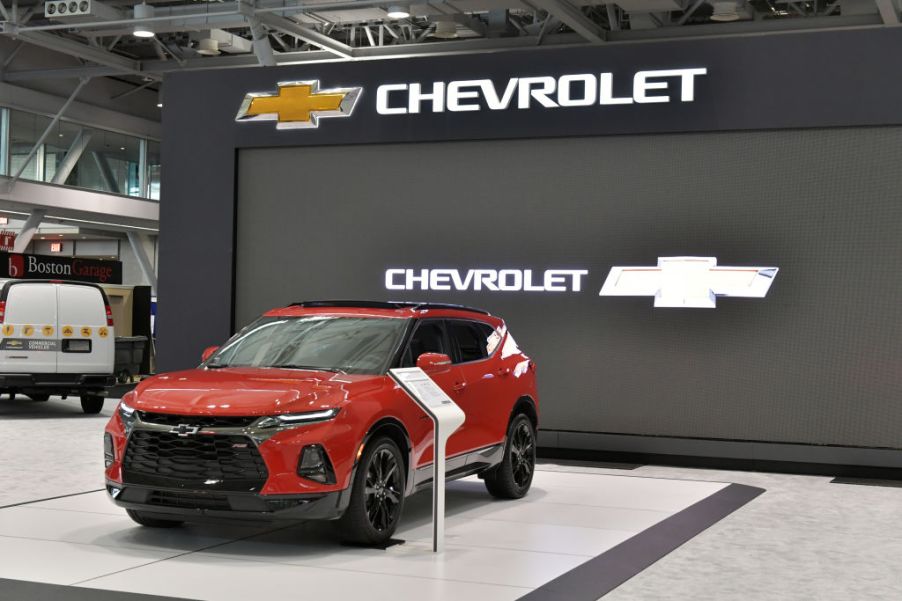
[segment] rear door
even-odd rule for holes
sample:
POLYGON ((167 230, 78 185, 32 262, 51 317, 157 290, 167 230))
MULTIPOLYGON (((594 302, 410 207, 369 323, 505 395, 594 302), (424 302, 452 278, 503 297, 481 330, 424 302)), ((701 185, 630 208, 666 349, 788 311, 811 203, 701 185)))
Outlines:
POLYGON ((0 328, 0 369, 7 373, 54 373, 57 369, 57 352, 58 344, 56 335, 57 309, 57 295, 54 285, 49 283, 38 283, 16 282, 9 285, 5 301, 3 324, 0 328))
POLYGON ((105 298, 100 289, 93 286, 70 284, 57 284, 58 312, 58 325, 60 344, 59 352, 57 356, 57 369, 59 373, 74 374, 109 374, 113 373, 114 350, 115 346, 113 327, 108 324, 105 298))

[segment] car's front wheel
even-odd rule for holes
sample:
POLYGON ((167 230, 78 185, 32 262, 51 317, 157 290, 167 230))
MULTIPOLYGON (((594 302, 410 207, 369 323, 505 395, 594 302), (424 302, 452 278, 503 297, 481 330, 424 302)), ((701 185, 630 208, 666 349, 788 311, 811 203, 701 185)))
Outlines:
POLYGON ((349 506, 338 522, 338 526, 342 540, 360 544, 375 545, 387 542, 397 528, 404 502, 405 480, 405 472, 402 454, 396 443, 388 437, 379 437, 370 442, 365 449, 355 473, 349 506))
POLYGON ((133 521, 142 526, 156 528, 170 528, 177 527, 183 524, 183 521, 152 518, 146 516, 138 511, 127 509, 126 512, 133 521))
POLYGON ((519 414, 512 421, 509 428, 502 462, 484 475, 485 484, 490 494, 498 498, 515 499, 523 497, 530 488, 534 473, 536 457, 535 430, 531 420, 525 414, 519 414))

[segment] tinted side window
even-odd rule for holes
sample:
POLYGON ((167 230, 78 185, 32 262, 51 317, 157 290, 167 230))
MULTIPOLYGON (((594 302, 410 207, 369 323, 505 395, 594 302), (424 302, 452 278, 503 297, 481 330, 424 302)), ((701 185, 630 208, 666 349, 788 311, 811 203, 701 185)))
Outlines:
POLYGON ((450 350, 446 346, 443 331, 440 322, 436 321, 424 321, 418 325, 409 343, 406 351, 402 360, 402 367, 411 367, 415 366, 417 358, 424 353, 430 352, 435 353, 450 354, 450 350))
POLYGON ((462 321, 448 321, 450 337, 454 340, 458 350, 458 362, 466 362, 479 360, 487 357, 487 338, 475 323, 462 321))

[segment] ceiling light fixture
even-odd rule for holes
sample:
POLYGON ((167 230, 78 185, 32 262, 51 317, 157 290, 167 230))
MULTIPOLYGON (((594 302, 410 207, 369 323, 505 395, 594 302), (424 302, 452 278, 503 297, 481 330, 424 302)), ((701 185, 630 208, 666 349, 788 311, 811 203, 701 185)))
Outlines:
MULTIPOLYGON (((136 20, 153 18, 154 14, 154 7, 143 2, 139 4, 134 5, 134 19, 136 20)), ((151 38, 155 35, 149 24, 140 23, 136 23, 133 30, 133 36, 141 38, 151 38)))
POLYGON ((457 24, 453 21, 438 21, 435 25, 435 30, 433 34, 433 37, 441 39, 453 39, 458 37, 457 24))
POLYGON ((211 38, 203 38, 198 41, 196 50, 198 54, 205 56, 216 56, 221 54, 218 40, 211 38))
POLYGON ((388 6, 387 15, 390 19, 404 19, 410 17, 410 6, 394 5, 388 6))
POLYGON ((732 0, 727 0, 725 1, 719 0, 711 3, 713 10, 713 12, 710 18, 712 21, 723 22, 739 21, 741 17, 739 10, 739 2, 732 0))

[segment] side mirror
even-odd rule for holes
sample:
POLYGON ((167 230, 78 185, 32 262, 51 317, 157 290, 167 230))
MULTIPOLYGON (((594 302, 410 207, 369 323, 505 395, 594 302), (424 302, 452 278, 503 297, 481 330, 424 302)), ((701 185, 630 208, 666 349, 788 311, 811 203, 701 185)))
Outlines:
POLYGON ((448 370, 452 363, 451 359, 448 355, 441 353, 434 353, 428 352, 420 355, 417 359, 416 366, 420 368, 427 373, 439 373, 448 370))
POLYGON ((216 345, 205 348, 202 354, 202 362, 206 362, 220 347, 216 345))

